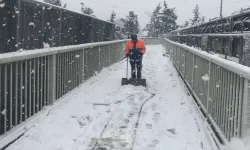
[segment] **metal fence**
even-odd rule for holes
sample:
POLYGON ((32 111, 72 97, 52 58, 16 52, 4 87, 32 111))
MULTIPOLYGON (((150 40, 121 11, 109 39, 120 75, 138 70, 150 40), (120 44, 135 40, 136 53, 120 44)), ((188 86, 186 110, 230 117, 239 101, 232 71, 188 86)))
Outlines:
POLYGON ((110 41, 114 40, 115 27, 113 23, 98 19, 87 15, 81 14, 67 10, 62 8, 32 0, 2 0, 0 4, 4 4, 4 7, 0 7, 0 53, 13 52, 21 49, 30 50, 44 48, 44 46, 56 47, 61 46, 82 44, 86 43, 106 41, 110 41))
POLYGON ((5 134, 43 109, 44 106, 51 105, 55 101, 63 96, 100 71, 105 67, 107 67, 116 62, 124 57, 124 48, 126 43, 126 39, 121 41, 103 42, 79 45, 68 47, 64 47, 52 48, 45 50, 30 51, 21 53, 17 52, 9 54, 4 54, 0 56, 0 81, 1 79, 0 88, 0 135, 5 134))
POLYGON ((190 90, 196 99, 199 106, 211 125, 211 127, 218 139, 218 142, 224 143, 230 141, 234 137, 244 137, 250 135, 250 90, 249 86, 250 74, 250 69, 247 67, 212 55, 178 43, 165 39, 164 44, 169 51, 171 59, 190 90))

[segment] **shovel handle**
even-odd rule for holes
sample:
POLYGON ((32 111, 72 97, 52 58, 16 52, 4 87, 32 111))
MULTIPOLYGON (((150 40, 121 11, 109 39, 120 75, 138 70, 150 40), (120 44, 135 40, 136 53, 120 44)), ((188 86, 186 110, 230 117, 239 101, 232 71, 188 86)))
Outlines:
POLYGON ((126 74, 126 78, 128 78, 128 56, 127 58, 127 63, 126 74))

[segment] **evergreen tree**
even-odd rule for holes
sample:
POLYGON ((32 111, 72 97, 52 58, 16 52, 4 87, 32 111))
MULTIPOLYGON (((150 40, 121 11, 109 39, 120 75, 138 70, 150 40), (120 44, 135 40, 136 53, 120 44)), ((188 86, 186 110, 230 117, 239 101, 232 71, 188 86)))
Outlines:
POLYGON ((161 33, 164 34, 165 34, 171 31, 176 30, 178 26, 176 22, 178 16, 177 16, 175 12, 175 8, 168 8, 166 1, 164 1, 164 5, 163 10, 161 14, 161 23, 162 21, 161 29, 161 33))
POLYGON ((199 24, 201 20, 200 15, 199 9, 199 5, 197 4, 195 8, 193 10, 193 15, 194 15, 192 20, 191 18, 191 25, 193 26, 198 24, 198 22, 199 24))
POLYGON ((61 5, 61 0, 44 0, 44 2, 52 4, 57 6, 61 6, 62 4, 61 5))
POLYGON ((184 24, 179 26, 180 28, 184 28, 189 26, 190 22, 189 21, 185 21, 185 23, 184 24))
POLYGON ((163 9, 159 4, 154 11, 152 16, 151 17, 150 23, 146 25, 146 29, 145 27, 144 31, 148 31, 148 36, 152 37, 156 37, 163 36, 167 33, 178 28, 178 26, 176 22, 177 18, 177 16, 175 12, 175 8, 168 8, 167 4, 164 0, 164 4, 163 9))
POLYGON ((160 18, 161 20, 160 15, 160 11, 162 7, 161 8, 160 3, 155 9, 153 12, 152 16, 151 17, 150 23, 146 25, 146 28, 142 30, 144 31, 147 31, 148 32, 148 36, 151 37, 158 37, 158 36, 160 33, 161 23, 160 18))
POLYGON ((187 21, 185 21, 185 23, 183 27, 188 27, 189 26, 189 22, 187 21))
POLYGON ((67 3, 65 3, 63 7, 63 8, 67 8, 67 3))
POLYGON ((114 21, 116 17, 116 14, 113 10, 110 17, 110 21, 109 19, 110 22, 114 22, 114 21))
POLYGON ((95 17, 94 13, 93 15, 94 12, 92 11, 94 10, 88 7, 84 7, 84 3, 83 2, 79 4, 83 5, 82 6, 82 7, 81 9, 82 13, 95 17))
POLYGON ((128 38, 131 34, 135 34, 139 33, 139 29, 138 26, 139 28, 138 18, 133 11, 130 11, 128 17, 127 15, 125 19, 122 19, 122 20, 124 24, 124 29, 123 27, 122 31, 125 36, 126 34, 128 38))
POLYGON ((205 16, 203 16, 201 20, 201 23, 205 23, 205 16))

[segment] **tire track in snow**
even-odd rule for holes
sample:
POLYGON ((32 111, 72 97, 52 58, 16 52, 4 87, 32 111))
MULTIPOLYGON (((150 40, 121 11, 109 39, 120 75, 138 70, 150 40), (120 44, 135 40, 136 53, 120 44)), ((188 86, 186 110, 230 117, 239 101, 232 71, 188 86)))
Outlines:
POLYGON ((136 139, 137 134, 137 130, 139 123, 139 119, 140 121, 142 111, 145 104, 157 94, 154 93, 152 94, 151 95, 151 96, 142 103, 144 104, 141 105, 137 120, 135 126, 133 137, 132 146, 130 150, 133 150, 136 139))
POLYGON ((97 147, 98 143, 98 139, 100 139, 103 135, 107 128, 110 122, 114 116, 120 105, 127 100, 135 95, 136 94, 131 94, 133 95, 130 95, 123 100, 121 101, 120 102, 116 107, 109 120, 108 120, 100 134, 99 138, 97 139, 96 140, 94 145, 92 149, 90 150, 95 150, 97 147))
POLYGON ((142 90, 145 91, 147 95, 148 94, 150 94, 150 96, 143 100, 142 98, 145 97, 145 94, 140 95, 136 95, 142 92, 140 91, 136 94, 130 95, 132 96, 127 97, 125 101, 132 97, 133 97, 133 101, 128 101, 128 104, 135 105, 135 107, 129 107, 130 111, 118 112, 117 111, 120 105, 118 106, 117 106, 116 110, 112 113, 112 117, 108 120, 103 129, 99 137, 100 138, 95 138, 95 143, 91 150, 97 150, 101 149, 106 150, 105 146, 112 147, 112 142, 120 142, 120 148, 125 148, 127 144, 131 145, 131 147, 126 149, 128 150, 130 149, 132 150, 136 139, 137 130, 143 107, 146 103, 156 95, 157 94, 151 93, 147 90, 142 90), (123 133, 128 136, 127 134, 129 134, 131 130, 132 135, 128 135, 131 136, 132 141, 130 142, 127 141, 123 142, 124 139, 119 136, 122 136, 121 130, 123 130, 123 133), (109 141, 108 145, 105 145, 106 139, 110 140, 109 136, 106 136, 113 133, 112 130, 116 131, 114 132, 118 137, 117 139, 113 139, 109 141), (117 123, 115 116, 116 117, 120 118, 120 120, 124 120, 128 119, 127 122, 129 124, 119 126, 119 124, 120 123, 117 123), (115 130, 114 130, 118 125, 120 129, 120 134, 118 130, 115 130), (123 117, 118 117, 121 113, 125 116, 123 117), (105 136, 108 138, 103 138, 104 134, 108 134, 105 136), (109 126, 111 130, 107 130, 108 126, 109 126), (124 113, 128 115, 129 118, 125 118, 127 117, 124 113), (138 109, 138 111, 134 112, 133 111, 138 109), (132 117, 136 115, 137 113, 137 117, 132 117), (115 123, 110 123, 113 121, 115 123), (130 127, 128 127, 130 122, 130 127), (130 103, 132 102, 133 104, 130 103))

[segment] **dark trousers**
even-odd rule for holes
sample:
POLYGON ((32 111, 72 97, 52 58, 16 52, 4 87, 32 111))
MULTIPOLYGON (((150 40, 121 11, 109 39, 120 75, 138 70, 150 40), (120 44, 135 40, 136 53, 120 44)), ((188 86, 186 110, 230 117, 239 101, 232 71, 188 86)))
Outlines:
POLYGON ((132 78, 136 78, 136 76, 139 80, 141 77, 142 64, 142 60, 138 60, 140 61, 130 61, 131 67, 131 76, 132 78), (136 74, 137 73, 137 77, 136 74), (137 72, 136 71, 137 69, 137 72))

